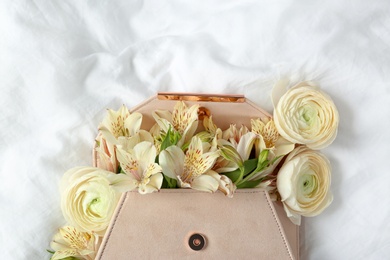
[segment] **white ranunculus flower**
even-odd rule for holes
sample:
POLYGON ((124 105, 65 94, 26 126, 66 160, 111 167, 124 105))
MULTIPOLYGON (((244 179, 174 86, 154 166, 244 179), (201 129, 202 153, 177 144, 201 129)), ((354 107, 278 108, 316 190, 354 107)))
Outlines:
POLYGON ((61 184, 61 206, 63 214, 68 223, 83 232, 94 232, 99 235, 103 235, 110 221, 115 209, 121 193, 115 190, 118 175, 98 168, 90 167, 76 167, 66 172, 63 177, 61 184))
POLYGON ((286 91, 285 84, 276 84, 273 91, 274 115, 275 124, 279 132, 284 138, 293 143, 304 144, 313 149, 321 149, 331 144, 336 137, 339 120, 339 117, 337 109, 331 98, 325 93, 320 90, 317 86, 310 82, 302 82, 286 91))
POLYGON ((299 146, 288 155, 283 165, 279 171, 277 177, 277 189, 281 197, 286 213, 293 223, 299 225, 301 220, 301 216, 315 216, 321 213, 332 201, 333 197, 330 191, 331 175, 331 168, 329 160, 325 156, 319 152, 308 148, 304 146, 299 146))

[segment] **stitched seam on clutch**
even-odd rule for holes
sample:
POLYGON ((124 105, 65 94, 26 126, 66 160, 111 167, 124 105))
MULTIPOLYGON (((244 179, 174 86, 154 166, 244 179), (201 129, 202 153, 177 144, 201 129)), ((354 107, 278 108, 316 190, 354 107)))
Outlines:
POLYGON ((115 227, 117 220, 120 214, 118 213, 120 213, 125 202, 127 200, 128 194, 126 193, 125 197, 122 201, 114 219, 114 221, 111 228, 110 229, 106 240, 103 246, 101 253, 101 257, 103 257, 107 244, 110 238, 112 232, 115 227))
POLYGON ((273 209, 272 208, 270 204, 268 199, 267 198, 265 193, 263 193, 266 199, 267 203, 270 208, 275 221, 277 225, 281 236, 284 244, 289 256, 291 257, 289 258, 293 260, 293 258, 292 253, 291 253, 287 244, 287 242, 284 236, 283 235, 280 224, 279 223, 273 209))
MULTIPOLYGON (((164 194, 181 193, 186 193, 205 194, 210 194, 209 192, 192 190, 190 189, 164 189, 164 192, 158 192, 153 194, 164 194)), ((235 193, 247 194, 262 193, 264 192, 264 190, 248 191, 243 190, 239 191, 235 191, 235 193)), ((130 193, 139 193, 138 190, 134 190, 132 191, 127 191, 130 193)))

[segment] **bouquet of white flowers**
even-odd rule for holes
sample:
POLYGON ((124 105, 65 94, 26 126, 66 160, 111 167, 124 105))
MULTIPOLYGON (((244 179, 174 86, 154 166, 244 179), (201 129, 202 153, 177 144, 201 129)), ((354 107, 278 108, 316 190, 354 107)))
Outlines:
POLYGON ((212 111, 206 111, 197 104, 188 107, 184 101, 178 101, 172 111, 157 110, 152 113, 155 124, 151 129, 141 129, 143 115, 138 112, 131 113, 124 105, 117 111, 109 109, 99 128, 94 151, 94 167, 77 167, 66 172, 61 183, 61 207, 68 225, 59 229, 51 244, 54 254, 51 259, 94 259, 100 240, 104 234, 110 221, 121 193, 136 190, 142 194, 157 192, 161 189, 188 188, 211 193, 219 191, 232 198, 236 189, 260 187, 266 189, 273 200, 281 200, 287 215, 292 222, 299 225, 301 216, 315 216, 322 212, 332 201, 332 196, 329 190, 331 175, 330 164, 327 158, 317 150, 328 146, 336 138, 338 123, 338 112, 332 100, 316 86, 308 82, 303 82, 287 90, 283 84, 277 84, 273 92, 274 117, 252 118, 250 128, 243 125, 237 126, 233 121, 228 129, 221 129, 213 120, 212 111))

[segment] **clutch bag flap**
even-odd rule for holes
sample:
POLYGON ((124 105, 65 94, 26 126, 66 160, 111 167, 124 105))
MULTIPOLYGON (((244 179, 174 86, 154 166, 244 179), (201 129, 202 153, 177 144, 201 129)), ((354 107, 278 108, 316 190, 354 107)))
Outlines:
MULTIPOLYGON (((287 217, 281 204, 271 201, 266 191, 259 189, 247 189, 237 190, 232 198, 227 198, 221 193, 212 194, 186 189, 164 189, 157 193, 141 195, 136 192, 128 192, 123 195, 102 242, 97 258, 102 260, 121 259, 183 259, 299 259, 299 227, 293 224, 287 217), (200 251, 192 250, 189 243, 193 235, 199 235, 205 240, 200 251)), ((178 100, 183 100, 189 106, 196 104, 200 106, 198 114, 200 119, 202 115, 212 114, 214 123, 223 129, 227 129, 231 123, 250 127, 250 119, 255 118, 271 117, 271 115, 240 95, 217 95, 166 93, 160 93, 130 110, 132 112, 140 112, 143 116, 141 129, 150 129, 155 122, 151 113, 156 110, 167 110, 172 111, 178 100)), ((199 123, 198 131, 202 130, 202 123, 199 123)), ((94 154, 94 165, 96 166, 96 154, 94 154)))
POLYGON ((99 251, 97 259, 104 260, 119 259, 251 259, 298 259, 298 228, 293 228, 294 233, 287 234, 276 209, 267 192, 261 189, 245 189, 236 191, 233 198, 228 198, 219 192, 213 194, 185 189, 165 189, 157 193, 142 195, 136 192, 128 192, 123 195, 118 205, 117 210, 107 231, 99 251), (203 242, 201 250, 194 250, 191 246, 194 242, 193 235, 200 235, 204 240, 195 242, 203 242))

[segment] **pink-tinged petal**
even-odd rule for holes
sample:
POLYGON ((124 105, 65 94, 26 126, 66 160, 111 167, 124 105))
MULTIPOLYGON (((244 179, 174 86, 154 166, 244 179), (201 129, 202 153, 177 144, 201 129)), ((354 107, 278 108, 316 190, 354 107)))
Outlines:
POLYGON ((102 135, 107 141, 109 144, 114 145, 118 144, 116 136, 113 134, 111 132, 106 126, 103 126, 99 127, 99 130, 102 135))
POLYGON ((236 189, 236 185, 226 176, 224 175, 220 175, 216 172, 211 170, 205 174, 211 176, 218 181, 219 184, 218 189, 219 190, 227 196, 227 197, 232 198, 234 193, 236 189))
POLYGON ((136 180, 141 181, 142 176, 139 173, 139 162, 138 162, 136 157, 131 153, 124 150, 119 146, 118 145, 117 152, 117 158, 123 171, 128 175, 132 175, 136 180))

